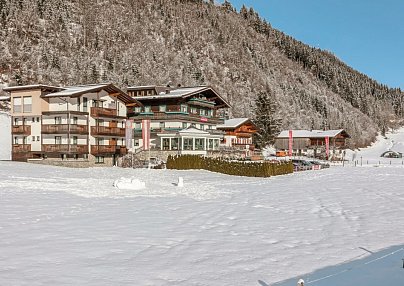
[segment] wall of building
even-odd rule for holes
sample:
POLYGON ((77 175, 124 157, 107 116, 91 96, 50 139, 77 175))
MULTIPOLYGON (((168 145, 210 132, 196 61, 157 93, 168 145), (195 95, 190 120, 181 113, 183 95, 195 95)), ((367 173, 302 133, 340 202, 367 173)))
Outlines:
POLYGON ((48 105, 46 101, 45 101, 40 97, 42 93, 40 89, 36 90, 16 91, 12 91, 10 95, 11 97, 11 114, 14 116, 24 116, 41 115, 42 111, 42 110, 46 110, 48 109, 48 105), (23 105, 23 97, 27 97, 29 96, 33 97, 32 98, 32 105, 31 112, 24 112, 23 107, 20 108, 22 108, 22 112, 15 112, 14 109, 14 98, 18 98, 17 97, 21 98, 21 105, 23 105))
POLYGON ((12 144, 11 131, 11 116, 8 114, 0 111, 0 160, 11 160, 11 148, 12 144))

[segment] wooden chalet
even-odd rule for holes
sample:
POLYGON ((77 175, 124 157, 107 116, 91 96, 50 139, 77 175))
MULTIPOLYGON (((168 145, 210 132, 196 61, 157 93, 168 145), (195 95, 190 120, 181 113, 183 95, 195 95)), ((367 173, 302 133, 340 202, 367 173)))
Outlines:
POLYGON ((217 126, 217 129, 225 132, 223 143, 226 147, 230 147, 235 148, 246 150, 248 157, 253 150, 254 152, 253 136, 258 130, 255 124, 248 118, 233 118, 225 121, 224 123, 217 126))

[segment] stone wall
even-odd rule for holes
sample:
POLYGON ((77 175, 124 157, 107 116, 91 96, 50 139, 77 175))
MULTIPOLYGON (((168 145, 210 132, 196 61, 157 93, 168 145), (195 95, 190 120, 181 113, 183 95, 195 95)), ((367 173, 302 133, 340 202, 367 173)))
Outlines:
POLYGON ((27 160, 30 163, 57 166, 75 168, 101 167, 112 167, 113 165, 113 161, 112 157, 104 157, 104 163, 96 163, 95 160, 95 156, 91 155, 89 155, 88 159, 78 159, 76 160, 72 159, 62 160, 59 158, 34 159, 27 160))

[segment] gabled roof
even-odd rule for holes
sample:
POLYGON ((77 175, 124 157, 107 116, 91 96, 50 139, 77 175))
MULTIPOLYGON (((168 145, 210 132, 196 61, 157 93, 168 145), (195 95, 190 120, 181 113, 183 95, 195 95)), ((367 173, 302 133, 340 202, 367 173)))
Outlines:
MULTIPOLYGON (((345 134, 347 138, 351 137, 346 133, 344 129, 339 129, 337 130, 324 130, 326 131, 320 130, 311 130, 313 131, 305 130, 292 130, 292 134, 293 138, 323 138, 328 137, 332 138, 336 136, 341 133, 345 134)), ((284 130, 276 137, 279 138, 289 138, 289 130, 284 130)))
POLYGON ((207 135, 210 133, 208 132, 200 129, 194 128, 196 127, 188 127, 188 128, 178 131, 180 134, 189 134, 187 133, 194 134, 207 135))
POLYGON ((42 96, 46 98, 57 97, 75 97, 80 96, 84 94, 96 92, 103 90, 107 92, 112 96, 116 96, 118 100, 126 104, 135 103, 142 107, 142 104, 135 99, 131 97, 124 92, 120 89, 111 83, 102 83, 100 84, 96 84, 82 85, 66 87, 61 91, 44 95, 42 96))
MULTIPOLYGON (((217 107, 230 107, 230 104, 217 93, 212 87, 208 86, 198 86, 194 87, 183 87, 169 90, 169 93, 162 92, 162 93, 156 95, 146 96, 140 96, 135 98, 139 101, 150 100, 172 99, 179 98, 187 98, 200 93, 206 92, 212 95, 211 99, 213 98, 217 107)), ((128 87, 127 89, 128 91, 144 89, 144 87, 138 87, 128 87)))
POLYGON ((222 129, 236 128, 245 123, 251 120, 248 118, 233 118, 231 119, 225 120, 223 124, 220 124, 215 128, 222 129))
POLYGON ((58 91, 64 89, 61 87, 52 86, 48 85, 37 84, 35 85, 27 85, 17 86, 7 87, 3 88, 3 90, 9 92, 13 91, 26 90, 33 90, 38 89, 50 91, 58 91))

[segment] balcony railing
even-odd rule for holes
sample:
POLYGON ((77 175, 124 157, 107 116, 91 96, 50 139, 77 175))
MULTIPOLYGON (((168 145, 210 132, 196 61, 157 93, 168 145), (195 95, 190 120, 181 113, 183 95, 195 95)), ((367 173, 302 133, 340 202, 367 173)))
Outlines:
POLYGON ((112 127, 98 126, 94 126, 92 127, 91 128, 91 135, 99 135, 108 136, 125 137, 125 128, 112 127))
POLYGON ((88 146, 86 145, 78 145, 70 144, 72 145, 66 144, 43 144, 41 149, 45 152, 52 153, 75 153, 84 154, 88 153, 88 146))
POLYGON ((15 134, 30 135, 31 133, 31 126, 29 125, 13 125, 12 128, 12 133, 15 134))
POLYGON ((43 125, 42 126, 42 133, 45 134, 68 134, 66 133, 75 134, 87 134, 88 132, 88 126, 86 125, 69 124, 58 124, 45 124, 43 125))
POLYGON ((195 122, 199 122, 203 124, 210 124, 214 125, 218 124, 222 124, 224 123, 224 119, 217 117, 213 117, 203 116, 196 114, 187 114, 171 113, 159 112, 155 112, 148 115, 147 115, 136 113, 129 113, 128 116, 133 118, 137 120, 147 119, 154 120, 159 121, 157 120, 164 121, 174 121, 178 120, 180 121, 195 122))
POLYGON ((110 154, 114 154, 125 155, 127 152, 127 150, 125 146, 107 145, 91 145, 91 154, 95 155, 110 154))
POLYGON ((116 109, 106 108, 95 107, 91 107, 91 116, 94 117, 117 117, 117 111, 116 109))
POLYGON ((31 145, 29 144, 13 144, 12 148, 12 152, 14 153, 25 152, 30 152, 31 150, 31 145))

